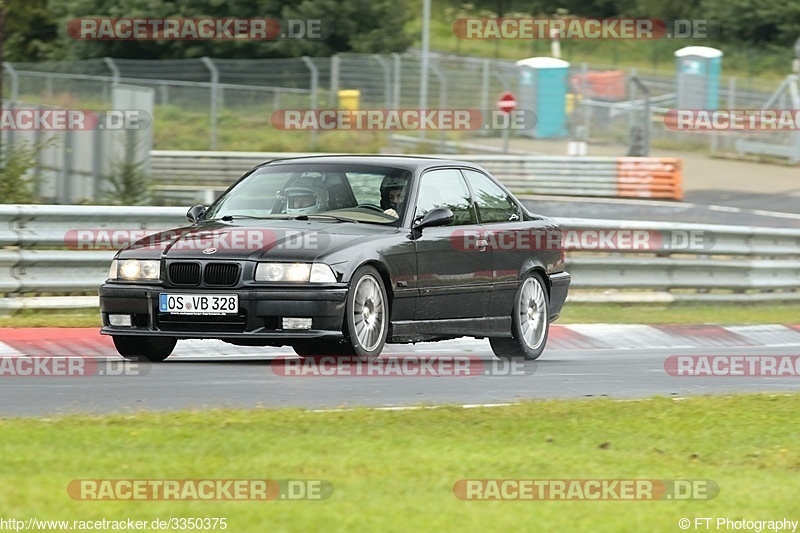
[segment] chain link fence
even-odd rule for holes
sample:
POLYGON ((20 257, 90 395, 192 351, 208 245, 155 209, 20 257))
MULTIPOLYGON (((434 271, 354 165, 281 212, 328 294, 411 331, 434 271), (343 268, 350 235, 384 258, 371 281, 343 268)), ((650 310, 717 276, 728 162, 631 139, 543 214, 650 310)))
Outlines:
MULTIPOLYGON (((119 83, 154 88, 156 128, 159 118, 184 122, 190 115, 198 124, 195 137, 179 145, 177 136, 155 134, 157 149, 241 149, 223 140, 243 121, 257 122, 265 133, 275 129, 269 122, 272 112, 282 109, 339 108, 338 91, 359 90, 361 108, 420 109, 421 53, 413 50, 399 55, 341 54, 328 58, 252 59, 127 60, 106 58, 66 62, 4 64, 4 87, 6 100, 71 107, 110 106, 112 87, 119 83)), ((790 132, 742 133, 692 133, 665 128, 663 115, 676 105, 677 75, 664 70, 624 69, 607 65, 572 64, 569 69, 567 105, 569 140, 629 144, 633 136, 645 129, 652 144, 666 148, 699 148, 715 152, 735 151, 738 144, 749 139, 777 146, 792 146, 799 138, 790 132)), ((500 92, 521 90, 520 72, 513 61, 439 54, 431 54, 427 109, 494 109, 500 92)), ((759 109, 772 99, 773 107, 793 105, 777 95, 780 81, 721 77, 719 108, 759 109)), ((317 132, 307 132, 308 146, 295 146, 295 150, 314 150, 317 132)), ((495 134, 478 130, 467 135, 475 137, 495 134)))

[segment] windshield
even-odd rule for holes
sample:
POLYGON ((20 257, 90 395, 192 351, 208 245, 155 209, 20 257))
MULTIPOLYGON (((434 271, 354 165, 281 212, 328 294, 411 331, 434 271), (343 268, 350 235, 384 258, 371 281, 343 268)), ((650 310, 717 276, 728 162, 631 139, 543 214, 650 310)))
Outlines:
POLYGON ((212 205, 204 216, 205 220, 227 217, 238 218, 289 218, 317 216, 321 219, 338 220, 348 219, 360 222, 387 224, 399 224, 406 209, 406 194, 410 184, 411 172, 403 169, 368 165, 324 164, 308 163, 282 164, 259 168, 220 198, 212 205))

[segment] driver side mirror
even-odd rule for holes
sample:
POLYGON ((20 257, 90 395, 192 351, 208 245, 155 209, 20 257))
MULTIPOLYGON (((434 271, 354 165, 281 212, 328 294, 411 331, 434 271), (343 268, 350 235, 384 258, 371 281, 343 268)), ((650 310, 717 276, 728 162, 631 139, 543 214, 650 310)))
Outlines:
POLYGON ((453 221, 454 215, 451 209, 444 207, 437 207, 427 212, 419 221, 414 223, 413 229, 420 230, 427 227, 436 227, 450 225, 453 221))
POLYGON ((198 222, 206 210, 205 206, 199 204, 191 207, 188 211, 186 215, 187 219, 191 222, 194 223, 198 222))

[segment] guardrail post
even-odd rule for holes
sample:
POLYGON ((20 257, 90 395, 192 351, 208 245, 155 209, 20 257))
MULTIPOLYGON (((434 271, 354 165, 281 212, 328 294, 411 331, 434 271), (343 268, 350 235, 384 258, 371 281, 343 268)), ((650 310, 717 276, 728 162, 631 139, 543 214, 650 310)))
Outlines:
MULTIPOLYGON (((309 105, 311 110, 316 110, 318 107, 318 87, 319 79, 318 70, 309 56, 303 56, 302 59, 307 68, 308 68, 311 75, 310 101, 309 105)), ((317 137, 318 133, 315 129, 311 129, 311 150, 315 149, 317 144, 317 137)))
POLYGON ((210 98, 210 150, 217 150, 217 135, 218 113, 218 96, 219 72, 211 59, 207 57, 203 57, 202 60, 204 64, 209 71, 211 76, 210 89, 211 93, 210 98))

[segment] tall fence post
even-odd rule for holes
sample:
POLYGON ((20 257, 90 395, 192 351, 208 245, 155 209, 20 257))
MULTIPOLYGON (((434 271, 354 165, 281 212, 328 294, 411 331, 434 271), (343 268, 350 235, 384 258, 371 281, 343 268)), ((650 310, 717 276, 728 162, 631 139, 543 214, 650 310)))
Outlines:
MULTIPOLYGON (((422 41, 422 55, 421 53, 419 100, 418 108, 423 112, 427 109, 429 64, 430 54, 429 46, 430 40, 429 34, 430 29, 431 4, 430 0, 423 0, 422 41)), ((419 136, 422 138, 426 138, 426 131, 422 129, 419 136)))
POLYGON ((583 113, 583 130, 578 133, 578 140, 588 142, 590 138, 590 132, 592 113, 592 108, 583 102, 588 99, 588 76, 589 68, 588 63, 583 63, 581 70, 582 74, 581 79, 581 86, 580 95, 583 113))
MULTIPOLYGON (((642 116, 643 125, 641 135, 641 139, 637 136, 636 129, 632 130, 634 135, 631 141, 631 147, 635 153, 630 155, 645 157, 649 155, 651 120, 651 104, 650 100, 651 92, 649 88, 644 84, 638 76, 631 76, 632 89, 640 89, 644 95, 644 112, 642 116)), ((632 115, 637 114, 634 109, 632 115)), ((637 126, 632 127, 637 129, 637 126)), ((637 105, 635 109, 638 109, 637 105)))
POLYGON ((210 150, 217 150, 217 136, 218 114, 218 95, 217 91, 219 82, 219 72, 211 59, 207 57, 203 57, 202 60, 207 69, 209 70, 211 77, 210 92, 211 90, 210 99, 210 150))
POLYGON ((381 65, 384 75, 384 106, 387 108, 391 108, 391 70, 389 65, 387 61, 382 57, 378 54, 374 54, 373 56, 376 61, 381 65))
POLYGON ((19 77, 17 72, 11 63, 5 62, 3 64, 3 68, 9 75, 11 83, 10 92, 11 97, 10 100, 14 102, 18 101, 19 95, 19 77))
POLYGON ((393 60, 393 107, 396 109, 400 109, 401 89, 401 56, 397 53, 392 53, 391 56, 393 60))
POLYGON ((57 197, 59 203, 64 204, 70 204, 73 200, 73 186, 72 171, 73 165, 73 135, 71 131, 65 131, 63 135, 62 160, 62 167, 60 170, 60 177, 58 181, 59 187, 57 188, 58 192, 57 197))
MULTIPOLYGON (((120 71, 118 67, 115 63, 112 58, 108 57, 104 57, 103 60, 106 65, 109 69, 111 73, 112 77, 111 85, 114 86, 120 84, 120 71)), ((107 83, 103 85, 104 98, 106 102, 111 101, 111 91, 107 83)))
MULTIPOLYGON (((311 77, 310 101, 309 105, 311 110, 316 110, 318 107, 318 91, 319 75, 318 70, 309 56, 303 56, 302 59, 309 70, 311 77)), ((311 148, 312 150, 316 148, 318 131, 315 129, 311 129, 311 148)))
MULTIPOLYGON (((486 113, 489 109, 489 100, 490 80, 491 64, 489 58, 482 59, 481 99, 480 100, 481 112, 486 113)), ((480 133, 481 136, 488 136, 488 131, 483 129, 480 133)))
MULTIPOLYGON (((442 110, 446 109, 447 105, 447 93, 448 85, 446 77, 439 67, 440 66, 433 64, 435 65, 431 65, 431 70, 437 77, 440 83, 439 100, 439 109, 442 110)), ((446 132, 443 128, 440 132, 440 151, 445 154, 446 144, 446 132)))
POLYGON ((340 59, 340 55, 332 55, 330 61, 330 84, 329 107, 332 108, 338 108, 338 101, 337 97, 339 88, 340 59))

